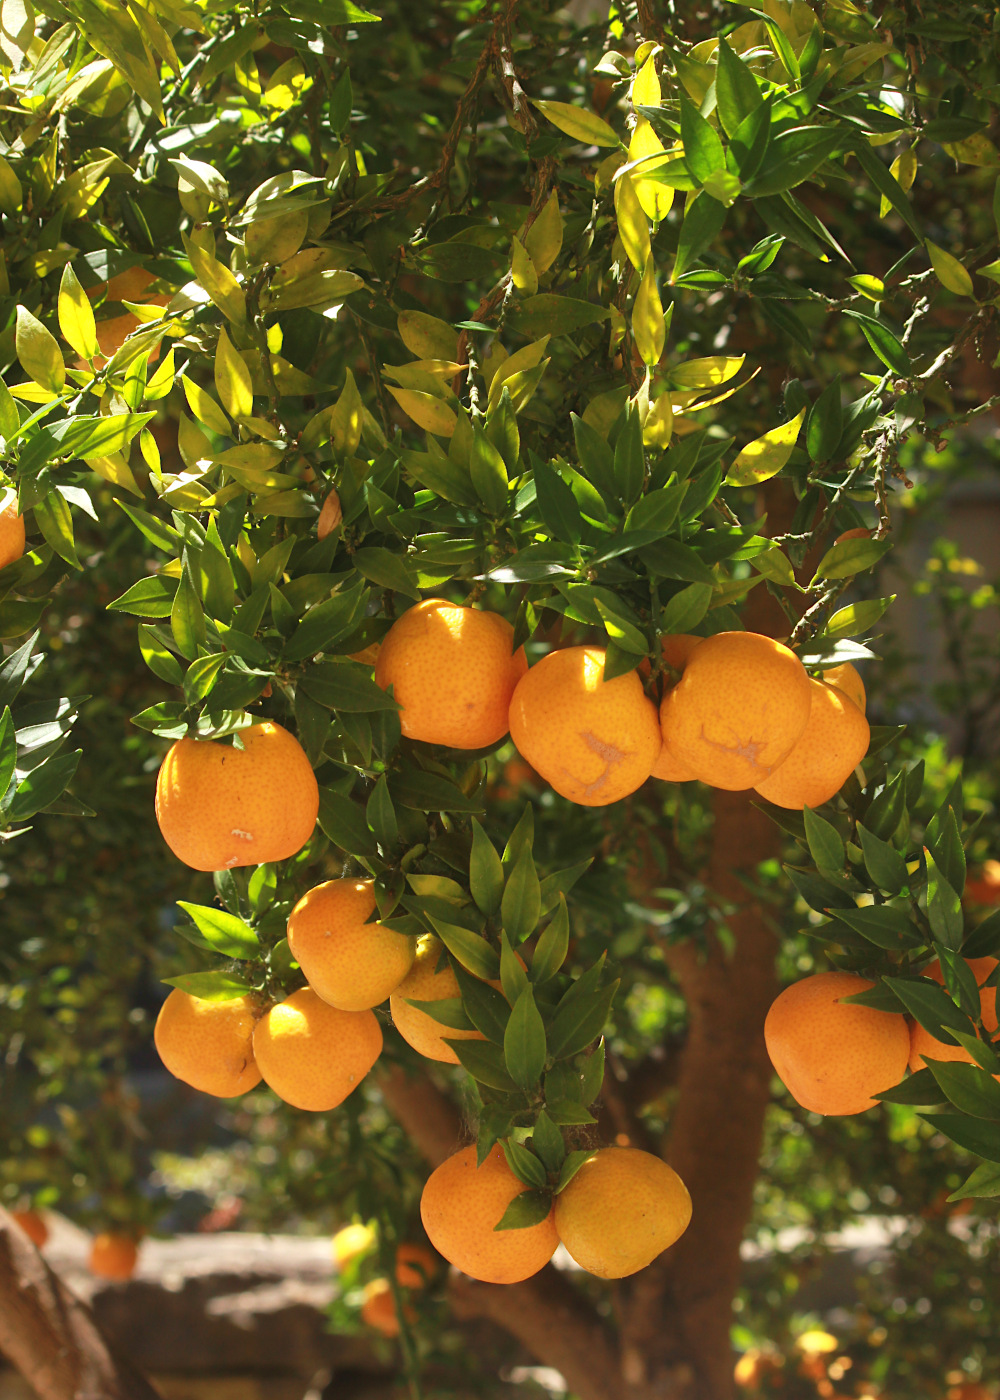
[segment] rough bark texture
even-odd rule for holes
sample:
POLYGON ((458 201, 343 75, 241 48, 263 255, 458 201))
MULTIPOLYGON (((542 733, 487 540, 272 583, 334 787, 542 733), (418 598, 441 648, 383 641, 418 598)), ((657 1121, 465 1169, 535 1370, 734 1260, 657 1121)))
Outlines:
POLYGON ((33 1385, 41 1400, 159 1400, 159 1392, 129 1364, 114 1355, 96 1325, 90 1309, 68 1290, 6 1211, 0 1209, 0 1349, 33 1385))
POLYGON ((462 1118, 452 1101, 424 1074, 412 1074, 395 1064, 379 1074, 379 1086, 388 1108, 412 1140, 421 1154, 433 1168, 461 1147, 463 1132, 462 1118))

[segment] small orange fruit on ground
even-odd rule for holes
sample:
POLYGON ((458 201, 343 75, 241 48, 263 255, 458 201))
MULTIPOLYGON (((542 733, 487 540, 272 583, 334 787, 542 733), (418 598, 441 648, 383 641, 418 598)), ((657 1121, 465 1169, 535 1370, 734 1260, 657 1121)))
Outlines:
POLYGON ((863 714, 866 713, 867 697, 862 679, 856 668, 849 661, 823 671, 821 679, 827 684, 836 686, 848 696, 856 704, 863 714))
POLYGON ((26 546, 26 537, 24 521, 17 511, 17 501, 15 492, 9 492, 5 502, 0 505, 0 568, 3 568, 21 558, 24 554, 26 546))
POLYGON ((838 792, 867 752, 870 741, 870 728, 864 715, 855 702, 836 686, 810 679, 812 702, 806 727, 786 759, 762 782, 756 784, 754 790, 770 802, 783 808, 801 810, 805 805, 814 808, 828 801, 838 792))
MULTIPOLYGON (((910 1028, 910 1047, 909 1062, 911 1070, 915 1072, 925 1066, 925 1057, 933 1060, 975 1063, 970 1053, 960 1044, 949 1045, 935 1037, 915 1020, 910 1028)), ((990 957, 968 959, 968 965, 973 974, 980 989, 980 1013, 983 1026, 991 1036, 998 1028, 996 1009, 996 988, 983 986, 997 966, 997 959, 990 957)), ((923 974, 944 986, 944 977, 939 960, 936 959, 923 970, 923 974)))
POLYGON ((138 1258, 138 1245, 133 1237, 116 1232, 103 1232, 93 1238, 88 1260, 88 1267, 91 1273, 98 1277, 121 1281, 129 1279, 134 1273, 138 1258))
MULTIPOLYGON (((364 1287, 361 1317, 365 1324, 387 1337, 397 1337, 401 1329, 399 1318, 389 1282, 384 1278, 377 1278, 364 1287)), ((407 1305, 404 1309, 404 1314, 408 1323, 416 1321, 416 1312, 407 1305)))
POLYGON ((977 903, 988 905, 1000 904, 1000 861, 988 859, 983 864, 978 874, 967 880, 965 890, 967 898, 977 903))
POLYGON ((312 836, 319 808, 318 787, 313 769, 295 737, 272 721, 263 721, 241 731, 242 750, 227 742, 184 738, 174 743, 162 762, 157 779, 155 809, 161 832, 173 853, 186 864, 200 871, 216 871, 283 860, 297 853, 312 836))
POLYGON ((824 1115, 853 1115, 875 1106, 874 1094, 895 1086, 903 1077, 909 1055, 909 1037, 904 1016, 844 1002, 840 999, 871 989, 872 981, 847 972, 825 972, 807 977, 785 989, 772 1005, 766 1017, 764 1030, 767 1049, 776 1073, 797 1102, 809 1110, 824 1115))
POLYGON ((597 1150, 579 1169, 554 1202, 556 1232, 573 1259, 587 1271, 603 1278, 623 1278, 643 1269, 683 1234, 691 1220, 691 1198, 680 1176, 659 1157, 635 1148, 612 1146, 597 1150))
POLYGON ((380 921, 366 922, 376 908, 373 880, 341 879, 324 882, 307 892, 293 908, 286 927, 290 950, 313 990, 330 1005, 346 1011, 361 1011, 379 1005, 399 986, 414 962, 416 939, 383 927, 380 921))
POLYGON ((11 1211, 11 1216, 36 1247, 40 1249, 46 1244, 49 1236, 49 1230, 43 1215, 35 1210, 30 1209, 26 1210, 11 1211))
POLYGON ((666 694, 659 708, 663 740, 672 754, 705 783, 728 790, 744 790, 764 781, 786 759, 805 728, 811 704, 809 678, 799 659, 784 644, 752 632, 724 632, 705 639, 692 653, 679 683, 666 694))
POLYGON ((211 1001, 195 997, 175 987, 161 1007, 154 1030, 154 1041, 162 1062, 172 1075, 202 1092, 221 1098, 230 1098, 242 1094, 260 1082, 261 1074, 255 1063, 252 1041, 256 1017, 254 1005, 246 996, 224 1001, 211 1001))
POLYGON ((434 1248, 459 1270, 480 1281, 498 1284, 519 1282, 538 1272, 549 1261, 559 1242, 552 1213, 539 1223, 526 1228, 499 1231, 495 1229, 513 1199, 527 1188, 511 1171, 501 1147, 496 1145, 477 1169, 476 1148, 473 1144, 450 1157, 433 1171, 423 1190, 420 1209, 423 1226, 434 1248))
POLYGON ((343 1271, 352 1263, 368 1253, 374 1248, 377 1241, 377 1233, 374 1226, 357 1222, 342 1228, 333 1235, 331 1242, 332 1255, 338 1270, 343 1271))
POLYGON ((646 695, 635 671, 604 681, 605 649, 580 645, 548 653, 519 681, 510 706, 510 734, 519 752, 559 794, 581 805, 600 806, 615 802, 637 790, 650 775, 662 746, 654 706, 646 695))
POLYGON ((325 1003, 311 988, 303 988, 275 1006, 256 1025, 253 1041, 254 1055, 265 1083, 284 1101, 305 1111, 327 1111, 339 1105, 360 1083, 382 1052, 382 1032, 372 1011, 341 1011, 325 1003))
POLYGON ((411 1000, 425 1002, 452 999, 461 995, 458 981, 447 958, 441 961, 445 952, 444 945, 433 935, 428 934, 418 939, 416 956, 410 972, 390 996, 390 1009, 393 1022, 400 1035, 420 1054, 427 1058, 451 1064, 460 1064, 459 1058, 445 1040, 484 1040, 484 1036, 477 1030, 457 1030, 436 1021, 426 1012, 407 1003, 411 1000))
POLYGON ((432 1281, 439 1267, 440 1259, 427 1245, 417 1242, 403 1242, 396 1249, 396 1279, 401 1286, 413 1289, 423 1289, 432 1281))
POLYGON ((522 647, 513 652, 513 629, 506 619, 492 612, 452 604, 442 599, 428 599, 411 608, 397 620, 383 640, 375 664, 374 681, 385 690, 392 684, 394 697, 401 707, 400 722, 403 734, 410 738, 458 749, 480 749, 498 743, 507 732, 510 700, 518 681, 528 667, 522 647))

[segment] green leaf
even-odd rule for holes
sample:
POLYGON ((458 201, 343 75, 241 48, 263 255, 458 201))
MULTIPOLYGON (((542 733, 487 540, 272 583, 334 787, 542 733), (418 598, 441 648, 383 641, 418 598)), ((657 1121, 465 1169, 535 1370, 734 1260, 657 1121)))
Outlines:
POLYGON ((925 978, 915 979, 896 977, 883 977, 882 981, 895 995, 909 1013, 936 1039, 942 1040, 947 1044, 954 1043, 947 1034, 952 1029, 972 1036, 974 1028, 969 1018, 957 1008, 941 986, 925 978))
POLYGON ((565 1159, 566 1149, 563 1136, 547 1112, 543 1108, 536 1118, 530 1141, 533 1149, 550 1173, 559 1171, 565 1159))
POLYGON ((428 914, 428 919, 437 935, 453 957, 472 974, 484 980, 496 979, 500 970, 500 960, 495 950, 484 938, 470 930, 428 914))
POLYGON ((189 705, 194 706, 211 692, 218 677, 227 660, 227 653, 217 653, 200 657, 191 664, 183 678, 184 696, 189 705))
POLYGON ((282 657, 285 662, 304 661, 322 652, 333 648, 335 644, 350 635, 362 617, 371 592, 357 584, 316 605, 309 610, 283 648, 282 657))
POLYGON ((390 788, 396 804, 423 812, 479 812, 484 810, 484 802, 480 797, 467 797, 455 783, 439 774, 411 768, 390 776, 390 788))
POLYGON ((453 963, 453 969, 461 990, 463 1005, 473 1025, 494 1044, 502 1047, 511 1007, 504 995, 489 983, 468 973, 459 963, 453 963))
POLYGON ((543 1188, 547 1183, 547 1174, 543 1164, 528 1146, 509 1136, 501 1144, 511 1170, 524 1183, 535 1188, 543 1188))
POLYGON ((593 857, 560 871, 556 872, 542 879, 540 887, 540 913, 545 914, 555 907, 559 900, 560 895, 567 895, 577 882, 587 871, 593 862, 593 857))
POLYGON ((620 500, 615 478, 614 455, 606 442, 592 427, 576 414, 570 414, 578 458, 583 474, 597 490, 604 501, 613 509, 618 506, 620 500))
POLYGON ((572 490, 553 467, 539 460, 533 472, 538 508, 543 521, 554 539, 579 543, 582 537, 583 523, 579 507, 572 490))
POLYGON ((178 906, 188 914, 206 942, 219 952, 234 958, 251 958, 257 956, 261 950, 257 935, 243 920, 223 910, 210 906, 202 906, 178 900, 178 906))
POLYGON ((474 901, 481 912, 490 917, 499 912, 504 885, 504 875, 500 857, 480 823, 473 817, 472 822, 472 843, 470 859, 470 890, 474 901))
POLYGON ((57 303, 59 324, 63 337, 80 357, 90 362, 98 352, 95 318, 91 304, 70 263, 66 263, 63 271, 57 303))
POLYGON ((501 934, 500 975, 504 997, 511 1006, 515 1004, 528 983, 528 975, 521 961, 514 951, 506 932, 501 934))
POLYGON ((926 829, 925 840, 942 875, 959 895, 964 891, 966 878, 966 858, 955 810, 949 804, 934 814, 926 829))
POLYGON ((904 859, 893 846, 878 837, 859 822, 856 827, 857 834, 862 850, 867 871, 877 888, 893 895, 899 894, 907 882, 907 871, 904 859))
POLYGON ((837 921, 844 924, 878 947, 896 951, 906 947, 917 946, 923 941, 919 932, 909 919, 905 910, 886 905, 857 908, 852 911, 831 908, 830 912, 837 921))
POLYGON ((935 940, 951 950, 961 948, 964 934, 964 921, 960 897, 958 893, 942 874, 929 851, 927 855, 927 888, 926 895, 928 920, 935 940))
POLYGON ((488 413, 485 424, 485 429, 487 436, 500 453, 508 474, 516 474, 520 452, 520 438, 516 415, 514 411, 508 386, 504 383, 498 403, 488 413))
POLYGON ((507 1069, 515 1083, 526 1092, 532 1090, 539 1081, 546 1060, 546 1040, 544 1023, 535 1002, 532 986, 526 985, 513 1006, 504 1037, 504 1056, 507 1069))
POLYGON ((406 1004, 423 1012, 439 1024, 453 1030, 474 1030, 474 1025, 464 1007, 462 998, 442 998, 429 1001, 423 1001, 404 997, 406 1004))
POLYGON ((172 633, 179 651, 189 661, 194 660, 198 653, 198 647, 207 645, 207 637, 204 612, 200 598, 192 581, 190 556, 186 555, 182 574, 173 601, 170 613, 172 633))
POLYGON ((970 958, 986 956, 994 956, 1000 953, 1000 909, 985 918, 969 936, 962 948, 963 957, 970 958))
POLYGON ((336 661, 324 661, 311 666, 305 671, 299 684, 314 701, 333 711, 353 713, 374 713, 380 711, 396 711, 398 707, 393 699, 374 682, 369 667, 345 659, 336 661))
MULTIPOLYGON (((897 1085, 887 1090, 873 1094, 873 1097, 883 1102, 904 1104, 914 1106, 935 1106, 945 1102, 945 1096, 928 1068, 911 1074, 897 1085)), ((890 1009, 895 1010, 895 1005, 890 1009)))
POLYGON ((682 589, 671 597, 665 606, 660 617, 660 632, 669 635, 690 633, 706 614, 712 599, 713 591, 712 587, 705 583, 693 583, 682 589))
POLYGON ((828 622, 823 635, 830 638, 856 635, 870 629, 881 617, 891 603, 895 601, 895 594, 886 598, 861 601, 842 608, 832 615, 828 622))
POLYGON ((917 221, 911 204, 907 194, 876 151, 862 138, 854 145, 853 152, 862 168, 879 192, 889 203, 893 209, 905 222, 917 239, 923 240, 923 233, 917 221))
POLYGON ((160 640, 153 629, 145 624, 140 624, 138 630, 140 650, 146 664, 158 677, 171 685, 180 686, 183 679, 183 671, 177 659, 160 640))
POLYGON ((487 1041, 465 1040, 450 1040, 445 1037, 445 1042, 453 1049, 459 1061, 469 1074, 480 1083, 491 1089, 504 1093, 513 1093, 518 1089, 506 1069, 503 1050, 500 1046, 487 1041))
POLYGON ((865 825, 882 839, 890 839, 902 820, 906 806, 905 774, 897 774, 872 801, 864 817, 865 825))
POLYGON ((928 1124, 961 1147, 991 1162, 1000 1163, 1000 1124, 955 1114, 925 1114, 921 1115, 928 1124))
POLYGON ((249 983, 231 973, 219 971, 186 974, 161 980, 167 985, 177 988, 198 999, 216 1002, 231 1000, 247 995, 252 989, 249 983))
POLYGON ((843 840, 833 825, 818 815, 807 806, 803 810, 803 818, 807 842, 813 859, 820 870, 839 873, 843 870, 846 858, 846 852, 843 840))
POLYGON ((178 579, 167 575, 154 575, 135 584, 119 597, 107 605, 108 610, 125 612, 136 616, 161 618, 170 616, 174 598, 178 588, 178 579))
POLYGON ((76 552, 72 518, 68 503, 59 491, 52 490, 34 502, 35 519, 47 542, 58 556, 77 569, 82 567, 76 552))
POLYGON ((565 895, 560 892, 558 909, 555 915, 538 939, 532 956, 531 971, 533 983, 539 984, 552 978, 561 968, 567 955, 569 943, 569 925, 568 908, 565 895))
POLYGON ((950 1202, 957 1201, 967 1198, 993 1198, 1000 1195, 1000 1165, 992 1162, 985 1162, 978 1165, 962 1186, 946 1198, 950 1202))
POLYGON ((480 499, 492 515, 501 514, 507 503, 509 485, 505 463, 499 451, 478 423, 473 423, 473 440, 470 457, 470 469, 472 482, 480 499))
POLYGON ((751 197, 770 196, 780 194, 808 180, 831 156, 852 144, 853 135, 837 125, 795 127, 773 137, 765 160, 754 177, 745 186, 746 194, 751 197))
POLYGON ((887 553, 891 546, 890 541, 856 537, 842 540, 832 546, 821 559, 816 571, 816 578, 837 579, 848 578, 870 568, 887 553))
POLYGON ((976 1066, 959 1062, 935 1061, 928 1059, 927 1066, 951 1103, 963 1113, 982 1119, 1000 1120, 1000 1085, 992 1075, 976 1066))
POLYGON ((530 847, 525 845, 507 876, 501 903, 501 920, 503 928, 513 944, 521 943, 536 927, 540 913, 541 901, 540 884, 530 847))
POLYGON ((6 796, 15 770, 17 758, 17 745, 14 723, 9 706, 5 706, 0 721, 0 802, 6 796))
POLYGON ((833 455, 840 441, 843 429, 841 377, 838 373, 810 407, 806 423, 806 447, 812 461, 820 463, 829 460, 833 455))
POLYGON ((374 786, 366 808, 366 822, 385 851, 390 851, 397 845, 399 838, 398 826, 395 812, 388 788, 386 777, 383 772, 374 786))
POLYGON ((7 813, 8 819, 13 822, 21 822, 46 808, 58 798, 73 779, 83 750, 77 750, 67 755, 54 755, 35 768, 19 783, 7 813))
POLYGON ((541 1189, 530 1189, 518 1193, 508 1206, 494 1230, 497 1231, 532 1227, 544 1221, 552 1210, 552 1196, 550 1191, 541 1189))
POLYGON ((806 412, 802 409, 793 419, 779 425, 746 445, 737 456, 726 477, 726 484, 739 487, 759 484, 777 475, 785 466, 795 446, 806 412))
POLYGON ((568 1154, 563 1164, 555 1190, 556 1194, 562 1192, 579 1170, 594 1154, 594 1148, 576 1150, 568 1154))
POLYGON ((18 648, 3 660, 0 670, 0 705, 7 707, 14 701, 24 685, 33 651, 40 635, 36 631, 18 648))
MULTIPOLYGON (((506 326, 533 341, 547 335, 564 335, 607 320, 610 315, 608 308, 585 300, 548 293, 544 293, 526 299, 513 307, 506 316, 506 326)), ((522 406, 512 378, 510 382, 511 397, 518 408, 522 406)), ((540 377, 543 365, 524 373, 540 377)))
POLYGON ((565 134, 584 144, 605 147, 616 147, 621 145, 620 139, 611 127, 594 113, 583 108, 560 102, 536 100, 532 103, 549 121, 565 134))
POLYGON ((615 445, 613 464, 613 473, 617 491, 624 504, 629 506, 638 499, 642 492, 645 478, 645 465, 642 438, 642 426, 637 406, 628 403, 625 410, 625 418, 615 445))
POLYGON ((376 843, 373 834, 368 827, 365 815, 360 806, 349 798, 325 788, 321 788, 318 820, 322 832, 341 850, 360 857, 370 859, 376 856, 376 843))
POLYGON ((62 353, 55 338, 27 308, 19 304, 17 308, 15 339, 17 358, 28 377, 56 395, 61 392, 65 383, 65 367, 62 353))
POLYGON ((402 555, 383 548, 370 548, 366 547, 355 551, 352 557, 352 563, 364 577, 382 587, 394 590, 419 601, 420 595, 408 572, 402 555))
POLYGON ((848 309, 842 314, 858 322, 865 337, 877 357, 894 373, 903 377, 909 377, 912 372, 909 356, 899 340, 891 330, 876 319, 860 312, 848 309))
POLYGON ((763 98, 754 74, 742 59, 732 49, 723 37, 718 43, 717 60, 716 93, 719 120, 725 134, 732 139, 743 121, 763 105, 763 98))
POLYGON ((707 193, 701 192, 686 201, 674 265, 670 279, 672 285, 687 270, 714 241, 721 232, 726 220, 726 207, 707 193))
POLYGON ((555 1060, 574 1055, 584 1049, 602 1034, 619 982, 616 980, 601 990, 562 1000, 551 1022, 548 1040, 549 1053, 555 1060))
POLYGON ((716 171, 722 170, 725 165, 725 156, 722 144, 717 132, 682 91, 680 97, 680 115, 681 133, 685 162, 693 178, 703 184, 716 171))

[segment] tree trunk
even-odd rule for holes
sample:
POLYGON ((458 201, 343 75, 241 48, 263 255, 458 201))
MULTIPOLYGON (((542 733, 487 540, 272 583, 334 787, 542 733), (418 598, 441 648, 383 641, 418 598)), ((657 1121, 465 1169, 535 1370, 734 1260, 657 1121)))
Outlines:
POLYGON ((34 1387, 41 1400, 159 1400, 159 1392, 128 1363, 114 1355, 96 1325, 90 1309, 65 1286, 6 1211, 0 1208, 0 1350, 34 1387))

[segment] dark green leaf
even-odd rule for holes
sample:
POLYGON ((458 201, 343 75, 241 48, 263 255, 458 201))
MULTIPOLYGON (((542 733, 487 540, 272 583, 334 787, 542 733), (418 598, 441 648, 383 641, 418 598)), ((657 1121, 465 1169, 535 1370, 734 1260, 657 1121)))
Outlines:
POLYGON ((975 1031, 971 1021, 955 1006, 942 987, 926 978, 916 979, 896 977, 883 977, 883 981, 894 993, 907 1011, 936 1039, 942 1040, 947 1044, 953 1043, 946 1033, 951 1029, 971 1035, 975 1031))
POLYGON ((375 839, 367 824, 365 814, 360 806, 349 798, 328 789, 320 788, 319 824, 324 834, 341 850, 360 857, 373 858, 376 854, 375 839))
POLYGON ((536 1155, 524 1144, 513 1138, 508 1138, 501 1144, 511 1169, 518 1178, 530 1186, 542 1189, 547 1183, 547 1175, 544 1166, 536 1155))
POLYGON ((531 1138, 532 1148, 550 1172, 559 1172, 566 1155, 565 1143, 562 1135, 549 1115, 543 1108, 539 1113, 536 1119, 531 1138))
POLYGON ((950 1102, 963 1113, 982 1119, 1000 1120, 1000 1085, 994 1077, 977 1066, 963 1063, 928 1060, 928 1067, 950 1102))
POLYGON ((54 755, 35 768, 19 783, 7 813, 8 820, 20 823, 46 808, 58 798, 73 779, 83 750, 77 750, 67 755, 54 755))
POLYGON ((511 1093, 518 1088, 507 1072, 502 1047, 487 1041, 465 1040, 449 1040, 445 1037, 445 1042, 453 1049, 461 1064, 472 1077, 490 1089, 511 1093))
POLYGON ((548 1038, 549 1052, 554 1059, 571 1056, 584 1049, 601 1035, 619 984, 616 980, 600 991, 576 998, 568 1003, 561 1003, 553 1018, 548 1038))
POLYGON ((841 378, 838 373, 810 408, 806 422, 806 447, 813 462, 825 462, 831 458, 841 438, 843 426, 841 378))
POLYGON ((702 192, 687 201, 679 237, 677 251, 670 281, 675 284, 680 275, 697 260, 722 231, 726 217, 726 208, 717 200, 702 192))
POLYGON ((852 911, 837 909, 829 910, 836 921, 843 923, 878 947, 899 951, 903 948, 918 946, 923 940, 919 931, 909 918, 905 910, 886 905, 857 908, 852 911))
POLYGON ((856 828, 868 873, 877 888, 893 895, 899 894, 907 882, 906 866, 902 856, 888 843, 882 840, 859 822, 856 828))
POLYGON ((821 871, 839 872, 843 870, 846 857, 844 842, 834 826, 806 806, 803 811, 803 818, 807 842, 814 861, 821 871))
POLYGON ((718 43, 716 88, 717 106, 720 123, 727 136, 732 140, 743 121, 763 105, 763 98, 754 74, 742 59, 737 55, 723 37, 718 43))
POLYGON ((534 471, 537 505, 543 521, 550 533, 558 540, 578 543, 582 537, 583 524, 580 510, 572 490, 551 465, 538 461, 534 471))
POLYGON ((504 1037, 504 1053, 506 1066, 512 1078, 526 1092, 532 1090, 540 1078, 546 1060, 546 1039, 544 1023, 535 1002, 532 986, 526 985, 513 1006, 504 1037))
POLYGON ((500 969, 499 957, 495 950, 484 938, 468 929, 428 914, 428 918, 438 936, 455 959, 474 975, 484 980, 496 979, 500 969))
POLYGON ((532 980, 538 985, 554 976, 562 966, 568 951, 569 937, 569 924, 568 909, 564 895, 560 894, 557 912, 547 927, 538 938, 532 957, 531 968, 532 980))
POLYGON ((471 479, 479 498, 491 514, 498 515, 505 509, 508 497, 508 477, 503 457, 479 424, 473 424, 473 440, 470 459, 471 479))
POLYGON ((876 1093, 872 1096, 883 1102, 904 1104, 915 1106, 934 1106, 945 1102, 945 1097, 930 1070, 925 1068, 908 1076, 897 1085, 887 1090, 876 1093))
POLYGON ((1000 1163, 1000 1124, 992 1123, 958 1114, 921 1114, 925 1121, 959 1146, 984 1158, 988 1161, 1000 1163))
POLYGON ((532 1189, 521 1192, 513 1198, 494 1230, 497 1231, 532 1227, 544 1221, 552 1210, 552 1196, 548 1190, 532 1189))
POLYGON ((504 875, 500 857, 480 823, 473 817, 472 822, 472 846, 470 860, 470 892, 479 909, 489 917, 499 912, 504 884, 504 875))
POLYGON ((864 335, 875 354, 894 373, 908 378, 912 372, 909 356, 899 340, 891 330, 873 317, 848 309, 842 314, 858 322, 864 335))
POLYGON ((397 706, 395 701, 374 682, 369 667, 346 660, 319 662, 306 670, 299 684, 313 700, 331 710, 355 713, 371 713, 382 710, 395 710, 397 706))

